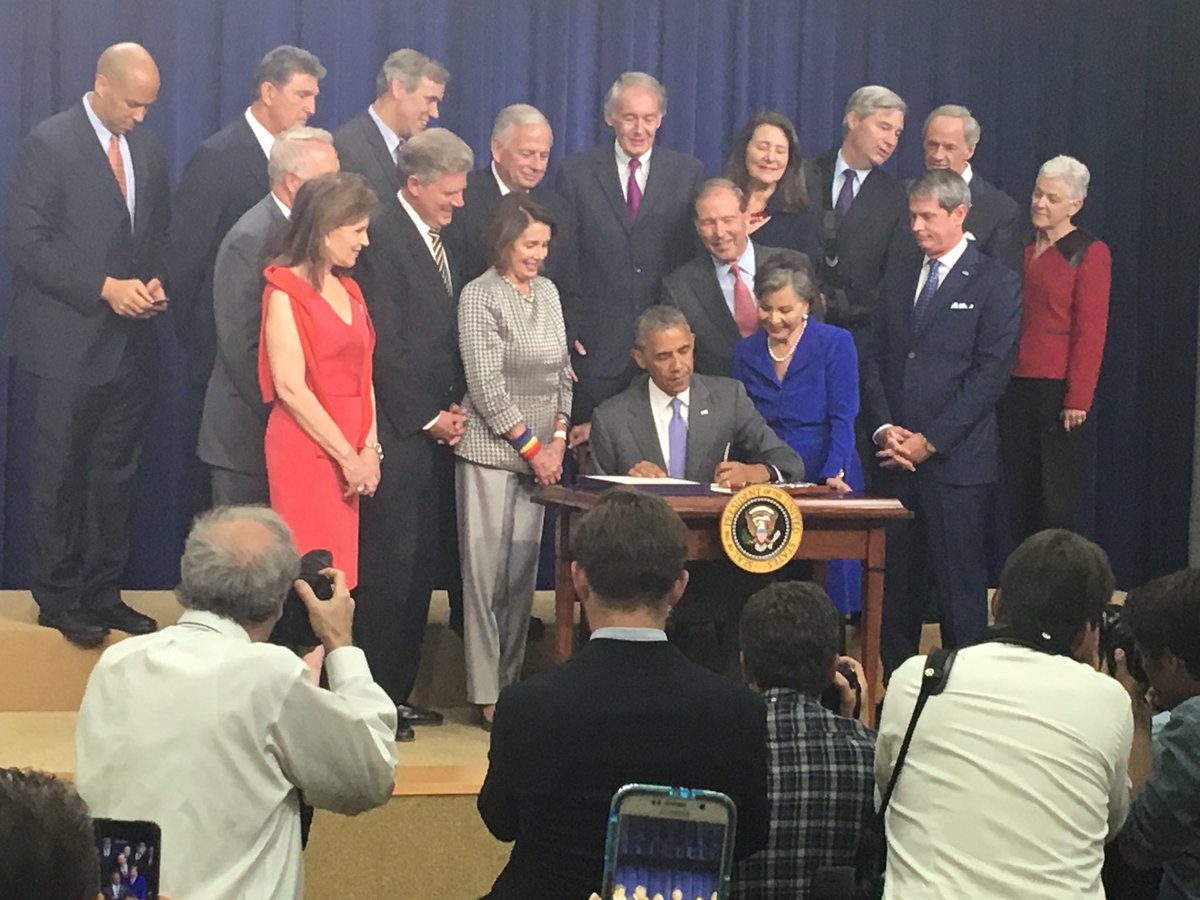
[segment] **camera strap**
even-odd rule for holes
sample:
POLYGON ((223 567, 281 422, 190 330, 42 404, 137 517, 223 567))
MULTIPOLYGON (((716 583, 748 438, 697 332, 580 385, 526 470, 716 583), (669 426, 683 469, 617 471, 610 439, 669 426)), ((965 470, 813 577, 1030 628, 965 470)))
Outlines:
POLYGON ((940 694, 945 688, 957 651, 941 648, 936 648, 928 654, 923 671, 921 685, 917 700, 887 786, 883 794, 877 815, 881 823, 907 756, 917 723, 929 698, 940 694))

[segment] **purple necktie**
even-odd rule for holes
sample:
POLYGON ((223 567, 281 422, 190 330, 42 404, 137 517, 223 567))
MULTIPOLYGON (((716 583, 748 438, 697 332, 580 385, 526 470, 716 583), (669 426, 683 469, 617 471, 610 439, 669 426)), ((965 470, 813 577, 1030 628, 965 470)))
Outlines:
POLYGON ((630 219, 636 219, 639 212, 642 195, 642 191, 637 181, 636 174, 641 165, 639 158, 631 158, 629 164, 629 172, 626 189, 627 208, 630 219))
POLYGON ((668 427, 668 477, 683 479, 685 476, 688 424, 681 414, 682 401, 677 397, 673 397, 671 401, 672 415, 668 427))
POLYGON ((856 171, 852 169, 848 168, 844 170, 844 177, 842 186, 836 201, 834 209, 838 219, 841 219, 849 209, 854 199, 853 187, 856 180, 856 171))

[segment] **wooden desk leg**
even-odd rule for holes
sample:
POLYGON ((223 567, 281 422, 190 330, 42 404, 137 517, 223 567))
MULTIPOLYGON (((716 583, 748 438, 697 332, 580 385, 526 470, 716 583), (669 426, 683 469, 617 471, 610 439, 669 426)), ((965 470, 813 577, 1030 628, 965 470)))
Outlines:
POLYGON ((827 580, 828 560, 812 560, 812 578, 813 582, 819 585, 824 589, 827 587, 827 580))
POLYGON ((569 557, 571 511, 560 507, 556 540, 555 585, 555 654, 556 662, 563 663, 573 655, 574 641, 575 608, 577 599, 570 573, 570 555, 569 557))
POLYGON ((885 529, 881 526, 870 530, 868 537, 867 558, 863 561, 862 582, 862 664, 867 683, 870 687, 871 702, 863 712, 865 724, 872 727, 878 727, 875 719, 876 703, 880 695, 880 646, 884 577, 884 551, 885 529))

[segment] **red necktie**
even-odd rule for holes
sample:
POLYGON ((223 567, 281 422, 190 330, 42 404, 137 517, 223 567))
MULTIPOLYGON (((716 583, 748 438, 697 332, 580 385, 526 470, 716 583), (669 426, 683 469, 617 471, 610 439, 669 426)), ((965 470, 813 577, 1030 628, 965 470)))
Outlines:
POLYGON ((626 194, 628 214, 631 219, 636 219, 639 212, 642 195, 642 191, 637 181, 636 174, 641 164, 639 158, 631 158, 629 164, 629 171, 626 194))
POLYGON ((748 286, 742 279, 737 263, 730 266, 730 272, 734 280, 734 318, 742 337, 746 337, 753 333, 758 328, 758 319, 756 306, 748 286))
POLYGON ((108 146, 108 159, 122 196, 128 198, 123 159, 120 150, 120 140, 118 135, 111 134, 108 146))

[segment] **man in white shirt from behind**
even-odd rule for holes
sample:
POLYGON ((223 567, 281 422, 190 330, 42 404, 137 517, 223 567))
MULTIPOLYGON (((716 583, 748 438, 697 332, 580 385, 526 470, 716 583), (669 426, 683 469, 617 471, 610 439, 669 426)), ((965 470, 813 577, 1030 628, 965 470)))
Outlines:
MULTIPOLYGON (((1128 756, 1134 727, 1128 697, 1113 689, 1113 680, 1095 670, 1102 609, 1112 596, 1114 580, 1103 550, 1075 534, 1050 529, 1030 537, 1008 558, 992 605, 997 625, 981 643, 959 650, 942 693, 930 698, 920 717, 886 814, 887 862, 884 897, 911 900, 1001 897, 1104 898, 1101 876, 1105 842, 1119 831, 1129 808, 1128 756)), ((924 658, 917 656, 897 668, 889 684, 876 749, 876 780, 881 789, 888 782, 920 688, 924 658)))
POLYGON ((334 597, 321 603, 304 582, 294 582, 308 609, 313 630, 325 648, 329 691, 312 684, 306 664, 290 650, 266 643, 300 567, 290 530, 275 512, 259 507, 222 507, 199 517, 187 539, 177 594, 186 611, 175 626, 107 648, 91 675, 76 724, 76 786, 96 817, 156 821, 162 832, 161 889, 190 900, 252 897, 264 900, 298 900, 303 893, 299 808, 301 791, 308 804, 350 815, 382 805, 391 795, 397 758, 395 744, 396 706, 372 679, 364 654, 350 642, 354 605, 340 570, 324 570, 334 579, 334 597))

